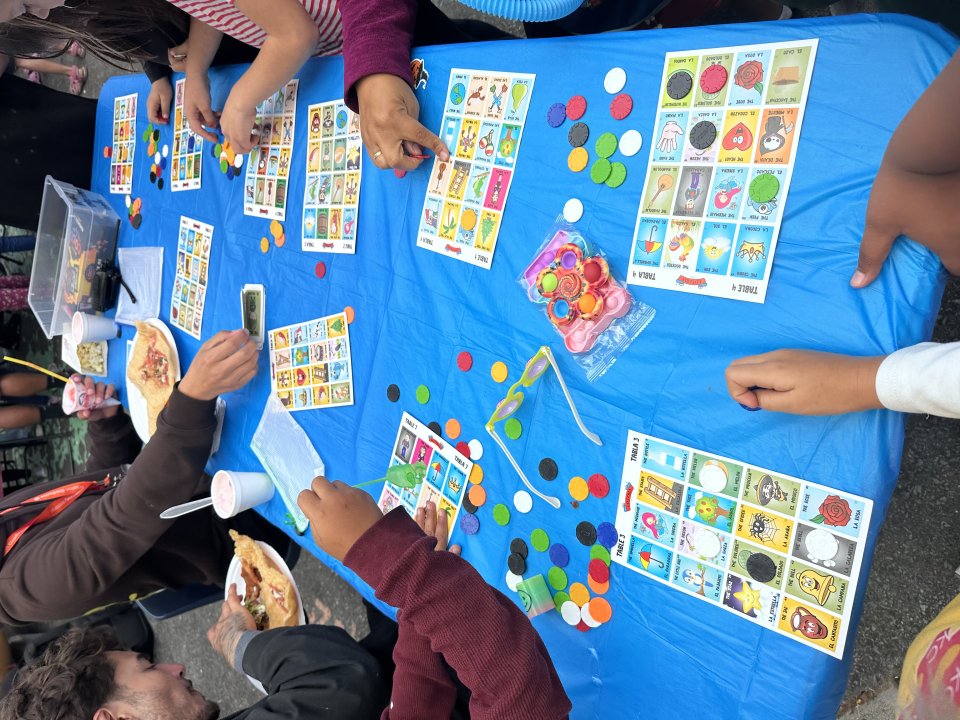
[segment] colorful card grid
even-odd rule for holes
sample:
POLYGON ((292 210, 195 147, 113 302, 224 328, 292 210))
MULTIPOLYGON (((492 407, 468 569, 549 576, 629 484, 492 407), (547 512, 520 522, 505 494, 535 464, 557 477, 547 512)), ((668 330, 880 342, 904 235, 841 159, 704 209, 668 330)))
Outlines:
POLYGON ((181 216, 177 257, 177 267, 171 300, 170 323, 196 338, 200 339, 208 278, 213 229, 211 225, 181 216))
POLYGON ((448 162, 435 158, 428 185, 416 245, 489 270, 496 246, 506 202, 516 165, 520 143, 536 75, 457 69, 452 69, 439 136, 452 152, 448 162))
POLYGON ((175 94, 174 117, 174 133, 170 177, 171 192, 196 189, 201 188, 202 155, 203 139, 192 132, 183 108, 184 92, 184 78, 176 81, 175 94))
POLYGON ((424 481, 417 487, 410 489, 402 489, 385 482, 378 503, 384 514, 400 505, 412 516, 430 500, 447 513, 449 535, 455 527, 473 465, 472 461, 458 452, 453 445, 445 441, 409 414, 404 412, 395 442, 389 466, 422 462, 427 466, 427 472, 424 481))
POLYGON ((132 179, 135 150, 137 97, 137 93, 127 95, 114 98, 113 132, 110 162, 110 192, 128 194, 132 192, 132 179))
POLYGON ((835 657, 842 658, 851 619, 868 532, 873 502, 869 499, 630 431, 628 437, 616 522, 619 538, 612 555, 617 563, 835 657))
POLYGON ((345 311, 325 317, 268 331, 272 388, 278 398, 289 411, 330 408, 354 404, 352 365, 348 325, 345 311))
POLYGON ((289 174, 292 160, 298 86, 299 80, 293 79, 270 98, 266 99, 257 107, 255 123, 260 133, 260 143, 249 152, 244 189, 244 214, 283 221, 287 202, 289 174))
POLYGON ((628 283, 763 303, 791 179, 818 42, 814 40, 667 53, 648 168, 635 228, 628 283))
POLYGON ((359 193, 360 193, 363 149, 361 137, 359 116, 344 105, 342 99, 309 106, 308 147, 302 230, 302 250, 341 253, 354 253, 356 248, 359 193))

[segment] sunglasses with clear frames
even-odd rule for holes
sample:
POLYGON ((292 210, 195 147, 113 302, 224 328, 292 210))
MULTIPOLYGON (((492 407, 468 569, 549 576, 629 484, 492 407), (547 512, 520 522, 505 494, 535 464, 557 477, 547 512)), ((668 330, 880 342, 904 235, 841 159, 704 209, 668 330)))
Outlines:
POLYGON ((556 509, 560 509, 561 503, 558 498, 546 495, 535 489, 496 431, 496 424, 514 415, 520 408, 524 400, 524 394, 519 388, 528 388, 544 374, 548 368, 552 367, 559 381, 562 390, 577 424, 582 433, 595 444, 602 445, 600 437, 586 428, 578 412, 550 348, 543 345, 535 355, 530 358, 519 380, 510 387, 505 398, 500 401, 484 427, 507 457, 525 485, 532 493, 556 509))

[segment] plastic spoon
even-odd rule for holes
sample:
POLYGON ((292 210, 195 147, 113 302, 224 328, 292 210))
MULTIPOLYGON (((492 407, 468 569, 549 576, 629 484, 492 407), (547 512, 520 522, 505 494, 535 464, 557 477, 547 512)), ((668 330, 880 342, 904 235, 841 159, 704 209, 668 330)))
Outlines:
POLYGON ((208 497, 171 507, 160 514, 160 519, 173 519, 210 506, 213 504, 213 497, 208 497))

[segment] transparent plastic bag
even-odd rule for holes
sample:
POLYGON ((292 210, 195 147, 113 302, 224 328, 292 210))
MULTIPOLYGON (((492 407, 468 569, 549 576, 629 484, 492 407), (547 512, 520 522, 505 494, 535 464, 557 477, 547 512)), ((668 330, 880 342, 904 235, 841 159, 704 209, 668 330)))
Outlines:
POLYGON ((120 323, 131 324, 140 321, 159 317, 163 260, 163 247, 137 247, 135 248, 119 248, 118 253, 119 268, 124 281, 129 289, 121 287, 119 295, 119 302, 115 320, 120 323), (136 304, 132 301, 130 295, 131 290, 137 300, 136 304))
POLYGON ((602 376, 630 344, 646 327, 655 315, 653 308, 637 300, 613 274, 602 250, 572 225, 558 218, 530 263, 518 279, 530 301, 542 305, 548 319, 563 339, 564 345, 592 382, 602 376))

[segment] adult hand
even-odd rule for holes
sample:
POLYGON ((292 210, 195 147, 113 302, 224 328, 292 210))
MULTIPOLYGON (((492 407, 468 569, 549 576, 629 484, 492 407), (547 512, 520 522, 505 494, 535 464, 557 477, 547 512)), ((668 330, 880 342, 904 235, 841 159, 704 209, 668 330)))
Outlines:
POLYGON ((234 391, 242 387, 253 378, 257 371, 258 353, 256 344, 245 329, 231 331, 221 331, 203 344, 179 385, 180 392, 194 399, 211 400, 222 394, 234 391))
POLYGON ((298 505, 310 521, 311 532, 317 545, 331 556, 341 561, 357 540, 382 517, 382 512, 370 495, 361 489, 351 487, 339 481, 330 482, 325 477, 316 477, 312 483, 311 490, 303 490, 298 497, 298 505))
POLYGON ((168 62, 172 70, 176 72, 186 72, 186 63, 188 48, 188 41, 186 40, 179 45, 172 47, 168 49, 168 62))
POLYGON ((195 134, 214 143, 218 141, 217 135, 203 127, 215 128, 218 124, 218 115, 212 109, 208 73, 188 73, 184 85, 184 96, 183 111, 191 129, 195 134))
POLYGON ((208 630, 207 637, 213 649, 222 655, 230 666, 234 668, 234 658, 236 647, 243 632, 256 630, 256 623, 253 617, 243 604, 234 582, 229 589, 226 601, 222 605, 221 613, 217 623, 208 630))
POLYGON ((459 555, 461 551, 460 545, 453 545, 448 548, 449 534, 448 525, 449 519, 447 513, 443 510, 438 510, 435 502, 429 501, 424 506, 417 509, 414 518, 416 522, 427 536, 434 537, 437 542, 434 550, 439 551, 449 550, 453 554, 459 555))
POLYGON ((855 357, 803 350, 779 350, 773 352, 737 359, 729 365, 725 374, 728 389, 733 399, 749 409, 761 409, 805 415, 828 415, 880 408, 881 404, 876 394, 876 374, 884 357, 855 357))
MULTIPOLYGON (((88 393, 92 393, 97 403, 102 403, 105 399, 113 398, 116 394, 115 386, 112 384, 106 384, 102 382, 95 382, 91 377, 74 374, 70 378, 82 381, 88 393)), ((89 410, 83 409, 76 412, 75 416, 81 419, 91 421, 95 421, 115 416, 120 411, 120 406, 116 405, 107 407, 103 407, 93 410, 89 410)))
POLYGON ((375 165, 380 169, 395 168, 409 171, 417 168, 423 160, 410 155, 423 155, 422 148, 428 148, 444 161, 449 159, 450 153, 439 137, 430 132, 418 121, 419 105, 412 89, 401 77, 386 73, 379 73, 365 76, 356 85, 363 142, 375 165))
POLYGON ((239 154, 248 153, 259 141, 259 137, 253 134, 254 125, 256 116, 256 106, 244 104, 235 98, 235 94, 231 93, 220 116, 220 127, 226 141, 230 143, 235 152, 239 154))
POLYGON ((163 77, 154 81, 151 86, 147 99, 147 111, 148 119, 151 123, 158 124, 167 124, 169 120, 169 112, 173 95, 172 87, 169 78, 163 77))
POLYGON ((863 288, 870 284, 880 272, 895 239, 900 235, 905 235, 927 247, 939 256, 947 270, 955 275, 960 275, 960 203, 949 201, 960 196, 960 171, 937 174, 923 174, 900 168, 889 156, 885 156, 871 190, 857 268, 850 282, 854 288, 863 288))

